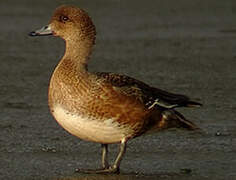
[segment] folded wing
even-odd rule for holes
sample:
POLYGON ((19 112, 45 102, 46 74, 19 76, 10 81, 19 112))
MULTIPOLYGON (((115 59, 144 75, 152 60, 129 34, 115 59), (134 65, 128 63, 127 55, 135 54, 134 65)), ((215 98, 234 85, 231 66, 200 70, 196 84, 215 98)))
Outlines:
POLYGON ((152 87, 140 81, 130 77, 123 75, 111 73, 104 72, 100 72, 95 74, 98 76, 100 80, 101 78, 106 82, 111 84, 115 90, 127 96, 131 96, 137 99, 143 103, 146 107, 150 109, 154 107, 157 107, 166 109, 170 109, 178 107, 198 107, 203 105, 199 103, 194 101, 191 101, 190 98, 184 95, 171 93, 168 92, 154 87, 152 87))

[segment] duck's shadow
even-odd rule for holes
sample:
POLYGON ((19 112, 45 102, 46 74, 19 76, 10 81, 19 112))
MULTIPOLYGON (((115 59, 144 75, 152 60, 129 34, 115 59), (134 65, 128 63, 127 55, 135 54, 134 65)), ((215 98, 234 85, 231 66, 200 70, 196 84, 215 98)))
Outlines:
POLYGON ((168 172, 164 173, 160 172, 155 174, 146 174, 142 173, 130 172, 131 173, 113 174, 89 174, 91 175, 85 174, 79 174, 66 177, 56 177, 51 179, 54 180, 149 180, 158 179, 179 178, 184 176, 188 176, 187 174, 183 173, 172 173, 168 172))

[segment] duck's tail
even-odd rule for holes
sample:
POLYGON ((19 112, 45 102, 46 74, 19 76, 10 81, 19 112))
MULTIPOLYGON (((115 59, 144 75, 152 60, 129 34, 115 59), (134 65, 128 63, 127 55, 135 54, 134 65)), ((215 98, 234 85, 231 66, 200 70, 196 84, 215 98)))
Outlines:
POLYGON ((203 105, 201 103, 193 101, 187 101, 186 106, 187 107, 200 107, 203 105))
POLYGON ((167 127, 168 128, 183 128, 189 130, 199 130, 200 128, 192 122, 186 119, 182 114, 177 111, 172 109, 173 110, 167 110, 163 112, 162 113, 162 121, 164 121, 164 123, 167 127))

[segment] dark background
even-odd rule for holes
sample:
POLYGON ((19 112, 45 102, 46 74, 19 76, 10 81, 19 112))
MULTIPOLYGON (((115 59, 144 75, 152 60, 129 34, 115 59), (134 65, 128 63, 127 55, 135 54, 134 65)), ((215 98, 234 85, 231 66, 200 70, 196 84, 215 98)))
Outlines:
MULTIPOLYGON (((0 2, 0 15, 1 19, 0 38, 0 179, 75 179, 79 180, 96 179, 129 179, 133 180, 140 179, 236 179, 236 52, 236 0, 225 1, 215 0, 177 0, 145 0, 92 0, 57 0, 51 1, 9 0, 0 2), (104 176, 100 175, 86 175, 74 174, 74 168, 95 168, 100 166, 100 144, 85 142, 69 134, 60 127, 49 113, 47 103, 47 90, 50 76, 64 51, 64 41, 54 37, 47 37, 33 38, 26 35, 31 31, 37 29, 47 24, 55 8, 63 4, 71 4, 85 9, 91 16, 97 28, 97 40, 89 66, 90 71, 109 71, 122 73, 139 79, 155 86, 169 91, 188 95, 204 104, 203 108, 195 109, 181 110, 187 118, 199 125, 205 133, 170 130, 157 134, 143 136, 129 142, 126 156, 121 165, 121 175, 104 176)), ((117 154, 117 145, 111 145, 111 158, 117 154)))

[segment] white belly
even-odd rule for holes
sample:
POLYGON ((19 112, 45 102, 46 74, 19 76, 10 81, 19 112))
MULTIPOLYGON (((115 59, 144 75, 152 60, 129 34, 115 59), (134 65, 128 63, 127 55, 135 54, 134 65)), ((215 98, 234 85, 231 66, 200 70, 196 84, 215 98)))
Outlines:
POLYGON ((75 114, 73 114, 64 109, 60 106, 59 105, 53 108, 53 115, 60 125, 69 132, 74 135, 84 140, 102 143, 116 143, 127 137, 127 135, 131 133, 131 129, 127 127, 122 127, 118 125, 120 124, 114 120, 116 119, 108 119, 104 121, 100 121, 95 119, 82 116, 75 114))

